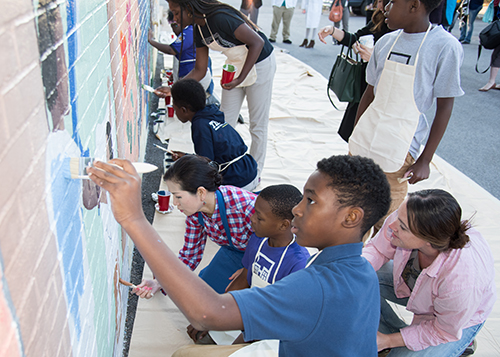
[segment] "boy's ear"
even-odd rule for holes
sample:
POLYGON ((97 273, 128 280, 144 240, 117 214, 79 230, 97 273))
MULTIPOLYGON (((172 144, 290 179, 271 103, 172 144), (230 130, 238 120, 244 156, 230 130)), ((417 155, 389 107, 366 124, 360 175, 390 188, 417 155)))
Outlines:
POLYGON ((424 7, 424 11, 425 9, 424 5, 419 1, 421 0, 410 0, 410 10, 411 12, 415 12, 418 11, 420 7, 424 7))
POLYGON ((284 231, 290 229, 291 224, 291 220, 287 219, 282 219, 279 226, 279 230, 284 231))
POLYGON ((350 208, 345 217, 343 222, 342 223, 345 228, 353 228, 359 225, 360 225, 363 220, 364 216, 364 211, 362 208, 358 207, 354 207, 350 208))

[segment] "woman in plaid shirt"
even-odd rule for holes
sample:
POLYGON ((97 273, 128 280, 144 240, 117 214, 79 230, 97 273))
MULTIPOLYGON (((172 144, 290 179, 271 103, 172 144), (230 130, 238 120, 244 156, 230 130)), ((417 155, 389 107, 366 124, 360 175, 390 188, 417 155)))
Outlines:
MULTIPOLYGON (((204 157, 193 155, 186 155, 177 160, 166 172, 164 178, 171 193, 174 205, 187 216, 184 247, 179 251, 179 257, 191 270, 195 270, 202 258, 207 238, 209 238, 221 247, 207 267, 200 272, 200 277, 219 293, 224 293, 229 281, 230 276, 237 270, 244 267, 241 262, 248 240, 253 232, 250 219, 254 212, 254 205, 257 195, 233 186, 222 186, 222 176, 219 172, 218 164, 204 157), (225 227, 226 225, 230 233, 230 240, 225 227), (227 223, 223 223, 226 216, 227 223)), ((149 299, 161 286, 155 281, 145 280, 138 287, 137 295, 149 299)))

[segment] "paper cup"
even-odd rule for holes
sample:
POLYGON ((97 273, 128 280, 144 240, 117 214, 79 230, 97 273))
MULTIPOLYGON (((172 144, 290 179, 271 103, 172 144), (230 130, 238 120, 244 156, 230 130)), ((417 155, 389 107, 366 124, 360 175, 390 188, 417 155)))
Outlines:
POLYGON ((223 71, 222 75, 221 84, 226 84, 230 82, 234 79, 234 77, 236 70, 237 70, 235 66, 230 64, 226 64, 224 65, 223 66, 223 71))
POLYGON ((168 105, 167 108, 168 116, 169 118, 173 118, 174 116, 174 109, 172 105, 168 105))
POLYGON ((157 192, 158 198, 158 203, 160 212, 161 211, 168 211, 170 208, 170 201, 171 193, 168 191, 162 190, 157 192))

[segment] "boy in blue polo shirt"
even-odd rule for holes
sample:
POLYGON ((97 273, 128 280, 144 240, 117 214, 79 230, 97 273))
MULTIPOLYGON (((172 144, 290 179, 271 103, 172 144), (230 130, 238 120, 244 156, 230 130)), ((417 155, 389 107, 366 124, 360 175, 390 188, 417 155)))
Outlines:
MULTIPOLYGON (((370 158, 344 155, 321 160, 305 184, 303 199, 293 209, 292 231, 299 245, 319 248, 319 253, 309 260, 308 266, 264 288, 239 290, 219 295, 188 269, 164 243, 144 215, 141 204, 140 178, 129 160, 114 159, 109 163, 119 165, 123 170, 102 162, 96 162, 93 167, 87 169, 93 181, 110 192, 114 216, 132 240, 169 296, 197 330, 243 330, 246 341, 261 339, 280 339, 280 355, 289 357, 300 356, 377 356, 377 334, 380 312, 379 285, 377 275, 366 259, 361 256, 363 234, 388 211, 390 203, 390 188, 383 172, 370 158)), ((189 345, 182 350, 192 356, 206 356, 207 348, 225 350, 236 346, 215 346, 189 345)), ((198 203, 199 198, 194 195, 188 199, 198 203)))

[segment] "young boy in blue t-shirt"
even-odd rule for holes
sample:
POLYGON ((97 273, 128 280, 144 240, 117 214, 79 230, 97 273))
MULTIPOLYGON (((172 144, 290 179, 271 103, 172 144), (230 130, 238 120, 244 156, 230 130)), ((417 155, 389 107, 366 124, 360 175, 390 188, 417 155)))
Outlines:
MULTIPOLYGON (((390 189, 384 173, 372 160, 363 157, 343 155, 320 160, 305 184, 303 198, 292 210, 294 216, 290 227, 299 245, 316 248, 320 251, 310 259, 306 267, 264 288, 245 289, 219 295, 179 260, 174 252, 169 249, 145 217, 141 203, 140 179, 133 166, 128 160, 114 159, 108 163, 96 162, 88 170, 90 179, 109 192, 115 218, 132 240, 171 299, 197 330, 243 330, 245 340, 279 339, 279 356, 377 356, 377 335, 380 313, 379 281, 375 272, 367 260, 361 256, 363 244, 360 240, 370 227, 386 213, 390 204, 390 189), (109 164, 120 165, 121 169, 109 164)), ((209 349, 223 352, 243 346, 214 346, 190 345, 183 348, 204 357, 209 349)), ((203 197, 192 195, 188 197, 190 204, 203 206, 203 197)))
MULTIPOLYGON (((463 57, 463 48, 456 38, 439 26, 430 24, 429 13, 438 6, 441 0, 392 0, 385 8, 386 23, 390 29, 397 30, 383 36, 376 44, 367 68, 366 78, 368 85, 359 104, 354 131, 349 140, 349 149, 352 154, 372 158, 385 172, 391 187, 392 204, 388 214, 396 210, 405 198, 408 188, 408 183, 413 184, 428 178, 430 171, 430 163, 445 131, 453 109, 454 98, 463 95, 460 83, 460 68, 463 57), (429 110, 436 101, 436 111, 433 121, 429 123, 424 113, 429 110)), ((385 216, 375 227, 378 231, 384 221, 385 216)))
MULTIPOLYGON (((242 261, 244 267, 237 272, 236 276, 226 288, 226 292, 256 287, 260 288, 274 283, 294 272, 304 268, 310 255, 306 248, 298 245, 291 231, 291 222, 293 218, 292 208, 302 200, 302 195, 296 187, 288 184, 267 186, 260 192, 255 202, 255 211, 251 219, 253 233, 248 242, 242 261)), ((196 342, 204 337, 207 333, 194 329, 191 325, 187 327, 189 336, 196 342)), ((243 343, 242 336, 232 343, 243 343)))
MULTIPOLYGON (((216 162, 220 167, 224 185, 230 185, 242 188, 250 191, 254 190, 259 183, 257 164, 253 157, 247 153, 247 146, 237 131, 225 121, 224 113, 215 105, 206 105, 205 93, 200 83, 193 79, 188 78, 177 81, 171 88, 172 104, 178 119, 184 123, 191 122, 191 131, 195 154, 206 157, 216 162)), ((174 151, 173 157, 174 161, 186 154, 174 151)))

